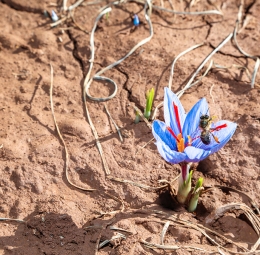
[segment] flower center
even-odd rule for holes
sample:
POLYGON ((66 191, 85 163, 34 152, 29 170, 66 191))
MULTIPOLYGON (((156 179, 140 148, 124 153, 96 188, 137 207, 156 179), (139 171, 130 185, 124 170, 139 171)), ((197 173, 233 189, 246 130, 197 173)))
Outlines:
POLYGON ((167 129, 171 134, 177 142, 177 148, 179 152, 183 152, 185 148, 184 139, 182 135, 182 130, 181 125, 180 118, 178 110, 178 106, 173 102, 173 107, 178 128, 180 133, 177 136, 170 127, 167 127, 167 129))
POLYGON ((171 134, 177 142, 177 148, 179 152, 183 152, 185 148, 184 142, 184 138, 183 138, 181 133, 180 133, 176 136, 172 129, 169 127, 167 127, 167 129, 171 134))
POLYGON ((177 141, 177 148, 179 152, 183 152, 185 148, 184 142, 184 138, 183 138, 181 133, 179 133, 177 137, 178 137, 179 141, 178 143, 177 141))

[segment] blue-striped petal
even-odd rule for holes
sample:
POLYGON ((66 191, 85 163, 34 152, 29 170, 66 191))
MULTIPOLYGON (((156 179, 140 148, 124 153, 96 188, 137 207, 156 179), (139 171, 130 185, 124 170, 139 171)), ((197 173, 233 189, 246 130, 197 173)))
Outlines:
MULTIPOLYGON (((223 124, 227 124, 227 128, 223 128, 218 131, 216 131, 212 132, 212 135, 210 135, 210 139, 211 141, 209 145, 207 145, 203 144, 200 138, 196 139, 192 144, 192 146, 202 149, 211 151, 211 154, 221 149, 229 140, 233 135, 236 129, 237 125, 237 124, 226 120, 223 120, 216 122, 212 128, 223 125, 223 124), (213 137, 213 135, 218 139, 219 143, 217 143, 213 137)), ((195 137, 200 135, 201 131, 198 131, 195 135, 195 137)))
POLYGON ((216 152, 219 150, 230 140, 234 133, 237 127, 237 124, 226 120, 222 120, 218 122, 217 121, 216 126, 219 126, 226 123, 227 125, 227 127, 222 129, 218 131, 215 131, 213 134, 218 138, 219 142, 220 143, 216 143, 214 140, 215 143, 212 145, 211 150, 211 154, 216 152))
POLYGON ((183 153, 178 152, 174 150, 172 150, 164 143, 158 140, 156 143, 157 147, 158 150, 161 156, 168 162, 173 164, 177 164, 181 162, 185 161, 186 155, 183 153))
POLYGON ((187 135, 193 135, 196 130, 198 129, 200 120, 200 116, 205 114, 209 114, 208 111, 208 106, 207 102, 205 98, 203 98, 197 102, 188 113, 185 120, 183 128, 183 137, 187 139, 187 135))
POLYGON ((175 115, 173 105, 173 101, 178 108, 179 116, 181 127, 181 129, 183 125, 186 117, 185 111, 181 103, 178 98, 169 88, 165 87, 164 92, 164 114, 165 122, 167 126, 171 127, 174 133, 178 135, 180 132, 177 121, 175 115))
POLYGON ((167 127, 165 123, 161 121, 157 120, 155 120, 152 125, 152 132, 154 136, 157 141, 161 141, 165 143, 169 148, 173 150, 177 150, 176 140, 173 137, 167 129, 167 127))
POLYGON ((192 146, 189 146, 185 148, 184 153, 186 154, 186 158, 185 161, 188 162, 198 162, 204 159, 210 155, 211 153, 211 151, 207 151, 202 149, 196 148, 192 146))

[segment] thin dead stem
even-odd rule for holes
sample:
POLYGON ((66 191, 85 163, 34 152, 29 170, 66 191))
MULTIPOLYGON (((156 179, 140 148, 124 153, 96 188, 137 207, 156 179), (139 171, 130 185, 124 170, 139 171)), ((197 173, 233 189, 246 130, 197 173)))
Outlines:
POLYGON ((246 193, 237 189, 225 186, 220 185, 216 185, 213 187, 211 188, 218 188, 222 190, 227 190, 235 192, 241 195, 242 195, 246 196, 249 200, 249 201, 255 210, 257 211, 258 215, 260 215, 259 206, 260 205, 256 205, 258 204, 246 193))
POLYGON ((16 222, 21 223, 26 223, 26 221, 19 219, 5 218, 0 218, 0 221, 4 221, 7 222, 5 221, 10 222, 14 222, 12 221, 16 222))
MULTIPOLYGON (((104 68, 97 73, 91 78, 90 77, 93 66, 94 56, 95 56, 94 39, 94 35, 99 19, 105 14, 111 11, 111 7, 103 8, 103 9, 98 16, 93 27, 90 38, 91 56, 90 61, 89 59, 90 65, 89 70, 85 78, 84 82, 83 97, 88 121, 90 125, 95 138, 97 147, 101 156, 106 175, 109 175, 110 173, 106 160, 103 154, 103 150, 101 144, 99 140, 98 134, 92 122, 88 109, 86 99, 87 96, 91 100, 101 102, 107 101, 111 99, 116 95, 117 91, 117 84, 113 80, 106 77, 99 76, 103 73, 119 64, 133 53, 137 48, 146 43, 152 38, 153 34, 153 30, 149 15, 149 8, 145 15, 146 19, 149 25, 150 31, 150 36, 140 42, 131 49, 124 57, 112 64, 104 68), (94 79, 108 81, 114 85, 114 91, 109 97, 103 98, 97 98, 90 96, 88 91, 91 84, 94 79)), ((147 0, 148 7, 150 4, 149 0, 147 0)))
POLYGON ((194 79, 207 62, 214 54, 218 51, 232 38, 233 34, 231 33, 208 55, 197 69, 192 76, 186 85, 183 89, 176 93, 176 95, 180 98, 186 90, 192 86, 193 86, 192 83, 194 79))
MULTIPOLYGON (((146 147, 148 145, 153 141, 154 141, 155 138, 150 139, 147 143, 144 143, 146 144, 140 147, 142 149, 146 147)), ((137 155, 138 155, 140 150, 141 149, 137 149, 136 153, 134 154, 137 155)))
POLYGON ((252 76, 251 84, 251 88, 254 88, 255 81, 257 72, 258 72, 260 61, 259 57, 258 59, 257 57, 256 61, 252 76))
MULTIPOLYGON (((259 254, 260 250, 256 250, 260 242, 259 238, 253 247, 249 250, 241 245, 210 229, 200 224, 193 223, 188 221, 179 219, 177 215, 170 215, 160 211, 155 211, 143 210, 143 212, 158 217, 169 220, 174 222, 174 225, 176 225, 190 229, 194 229, 200 232, 209 239, 209 241, 217 247, 223 250, 232 254, 237 254, 248 255, 259 254), (217 236, 227 243, 231 243, 236 246, 244 252, 236 252, 225 247, 211 237, 207 232, 216 236, 217 236)), ((213 222, 212 219, 215 221, 216 220, 223 215, 225 211, 232 210, 243 210, 254 227, 255 230, 259 237, 259 226, 260 221, 259 219, 250 208, 243 204, 229 204, 231 205, 224 206, 215 213, 212 217, 208 219, 208 223, 213 222)), ((163 247, 166 248, 172 249, 176 246, 167 245, 163 247)), ((162 245, 156 245, 155 247, 163 249, 162 245)), ((183 248, 188 248, 186 247, 180 247, 183 248)))
POLYGON ((120 129, 115 122, 112 117, 105 103, 104 104, 104 105, 106 112, 111 120, 117 131, 121 142, 123 142, 123 139, 120 129))
POLYGON ((51 74, 50 89, 50 101, 51 111, 53 118, 54 123, 59 137, 64 147, 65 151, 65 172, 66 178, 69 184, 74 187, 81 190, 86 191, 93 191, 96 189, 90 189, 81 187, 75 184, 70 180, 68 172, 69 166, 69 153, 65 142, 58 126, 55 115, 54 110, 52 94, 53 94, 53 68, 51 64, 50 65, 51 74))
POLYGON ((152 129, 152 125, 151 124, 144 116, 140 109, 134 105, 132 105, 135 111, 138 112, 138 113, 143 120, 146 124, 148 128, 152 129))
POLYGON ((161 245, 164 245, 164 241, 165 235, 167 231, 170 224, 170 221, 166 221, 165 225, 163 227, 161 235, 161 245))
POLYGON ((213 88, 215 84, 213 84, 210 89, 210 92, 209 92, 213 102, 214 105, 215 103, 215 101, 213 96, 212 93, 213 88))

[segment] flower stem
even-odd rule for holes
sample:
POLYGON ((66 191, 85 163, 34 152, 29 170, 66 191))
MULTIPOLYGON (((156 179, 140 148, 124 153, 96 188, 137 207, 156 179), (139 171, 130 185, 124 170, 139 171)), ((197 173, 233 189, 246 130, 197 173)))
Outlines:
POLYGON ((186 201, 191 189, 191 180, 193 171, 190 171, 189 173, 190 165, 186 163, 182 163, 181 166, 181 174, 179 178, 179 184, 177 196, 177 199, 179 203, 184 204, 185 202, 186 201))

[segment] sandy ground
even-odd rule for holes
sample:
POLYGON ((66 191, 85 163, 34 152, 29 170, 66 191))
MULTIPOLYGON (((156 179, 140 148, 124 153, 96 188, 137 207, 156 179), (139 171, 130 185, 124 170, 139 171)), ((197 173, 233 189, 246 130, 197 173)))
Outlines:
MULTIPOLYGON (((214 188, 202 195, 196 214, 188 213, 185 208, 175 206, 165 191, 157 192, 152 188, 160 186, 159 180, 173 180, 179 173, 179 166, 165 163, 153 142, 143 147, 153 136, 150 128, 142 121, 135 125, 133 104, 143 110, 145 106, 145 94, 148 89, 155 88, 155 106, 163 101, 163 88, 168 86, 171 64, 177 55, 193 45, 203 43, 204 45, 181 57, 175 65, 172 88, 175 93, 184 86, 202 61, 234 30, 240 1, 200 1, 190 8, 188 1, 173 1, 175 10, 196 11, 219 9, 224 15, 175 15, 154 9, 151 18, 154 30, 154 37, 119 65, 103 74, 118 83, 117 95, 106 103, 108 110, 123 134, 123 142, 121 142, 115 128, 104 107, 104 103, 86 100, 91 118, 99 136, 110 173, 106 175, 84 108, 82 92, 83 83, 90 64, 90 32, 100 9, 105 3, 86 5, 87 1, 74 11, 74 18, 81 30, 70 19, 51 29, 51 20, 43 15, 44 10, 55 10, 60 17, 62 1, 51 7, 51 1, 1 0, 0 5, 0 102, 0 144, 4 144, 0 151, 0 218, 24 219, 27 223, 1 222, 0 235, 0 254, 35 255, 82 254, 166 254, 163 249, 151 249, 144 245, 141 240, 159 244, 162 230, 167 217, 171 223, 165 235, 164 244, 180 246, 167 254, 210 254, 218 253, 216 246, 197 229, 178 224, 165 214, 207 227, 248 249, 258 240, 258 235, 241 210, 229 211, 216 221, 208 223, 207 219, 219 207, 234 202, 242 202, 251 207, 250 199, 238 192, 214 188), (65 173, 66 153, 54 125, 50 104, 50 62, 54 69, 53 100, 56 118, 69 152, 69 178, 72 183, 86 189, 95 189, 91 192, 78 189, 68 183, 65 173), (97 245, 119 233, 125 235, 97 250, 97 245), (151 187, 147 189, 132 184, 137 183, 151 187), (200 247, 202 251, 195 250, 186 246, 200 247), (166 215, 155 213, 156 209, 166 215), (126 182, 117 182, 115 178, 126 182)), ((256 60, 243 56, 230 40, 212 59, 218 65, 230 67, 226 69, 213 68, 201 82, 184 93, 181 100, 187 112, 203 96, 208 100, 211 114, 217 115, 219 119, 227 119, 238 123, 238 128, 230 142, 220 151, 194 166, 194 180, 204 177, 206 187, 225 186, 247 193, 257 205, 260 201, 260 158, 259 154, 260 138, 260 74, 257 74, 254 89, 249 85, 256 60)), ((92 74, 126 55, 133 46, 149 35, 149 28, 144 16, 143 4, 130 2, 112 7, 112 12, 100 21, 95 32, 95 56, 92 74), (141 23, 137 28, 133 27, 132 18, 134 13, 138 13, 141 23)), ((250 55, 260 56, 260 1, 245 1, 242 13, 242 22, 237 37, 240 47, 250 55)), ((113 90, 112 85, 94 81, 90 88, 90 94, 96 97, 107 97, 113 90)), ((234 244, 208 232, 213 239, 234 252, 244 251, 234 244)), ((162 108, 156 118, 163 120, 162 108)), ((171 9, 169 2, 164 1, 165 8, 171 9)), ((199 76, 206 70, 207 64, 199 76)), ((68 6, 74 2, 68 1, 68 6)))

